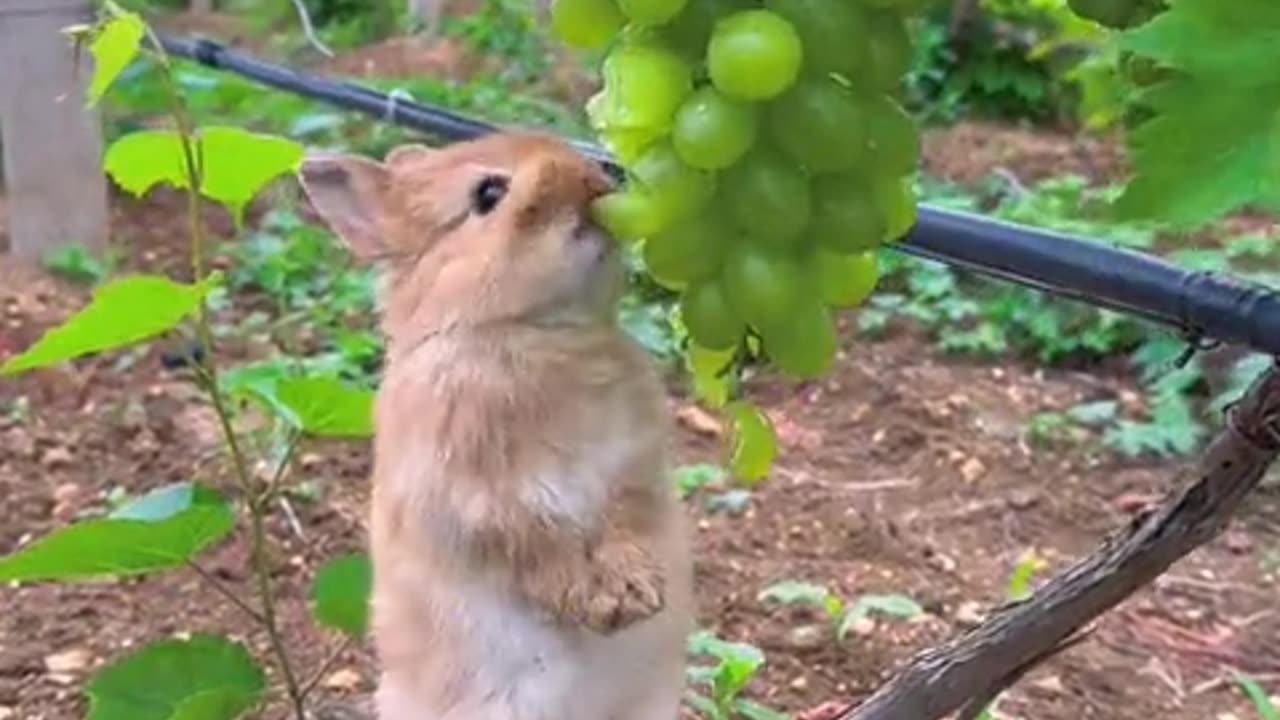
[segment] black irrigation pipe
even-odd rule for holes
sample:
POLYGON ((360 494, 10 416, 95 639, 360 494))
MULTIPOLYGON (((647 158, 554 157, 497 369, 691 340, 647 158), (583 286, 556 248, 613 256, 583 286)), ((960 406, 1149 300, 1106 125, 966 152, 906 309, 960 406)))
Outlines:
MULTIPOLYGON (((1273 356, 1280 355, 1280 295, 1264 287, 1221 274, 1187 271, 1154 257, 1056 233, 1006 223, 979 216, 920 205, 917 224, 894 247, 908 253, 1105 308, 1121 311, 1174 327, 1192 339, 1207 339, 1242 345, 1273 356)), ((277 64, 261 61, 207 39, 182 39, 159 36, 165 51, 212 68, 232 72, 270 87, 319 100, 451 141, 468 139, 491 132, 495 126, 458 114, 349 83, 307 74, 277 64)), ((619 169, 606 152, 597 146, 574 142, 580 150, 619 175, 619 169)))

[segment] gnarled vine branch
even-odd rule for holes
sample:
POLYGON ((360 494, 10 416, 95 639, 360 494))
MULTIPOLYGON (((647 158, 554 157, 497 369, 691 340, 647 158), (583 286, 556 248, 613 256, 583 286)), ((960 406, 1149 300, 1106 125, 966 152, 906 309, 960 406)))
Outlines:
POLYGON ((1074 641, 1081 629, 1166 571, 1171 565, 1221 533, 1245 497, 1254 489, 1280 451, 1280 370, 1274 363, 1227 414, 1227 422, 1203 453, 1195 470, 1159 507, 1140 516, 1105 542, 1099 549, 1047 583, 1029 599, 1001 608, 975 629, 939 647, 921 653, 902 672, 860 704, 846 711, 839 720, 935 720, 958 711, 960 720, 975 718, 990 701, 1034 666, 1074 641))

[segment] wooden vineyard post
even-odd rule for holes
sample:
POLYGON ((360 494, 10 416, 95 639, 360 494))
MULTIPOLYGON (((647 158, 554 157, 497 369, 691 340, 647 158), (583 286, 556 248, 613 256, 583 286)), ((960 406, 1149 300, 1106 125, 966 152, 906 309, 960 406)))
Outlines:
POLYGON ((8 250, 20 259, 38 261, 50 251, 73 243, 98 251, 106 244, 108 224, 107 186, 101 167, 102 140, 98 114, 86 107, 85 92, 91 73, 90 55, 82 50, 78 59, 69 39, 60 32, 64 27, 89 21, 93 15, 88 0, 0 0, 0 147, 3 153, 3 186, 6 197, 8 250))

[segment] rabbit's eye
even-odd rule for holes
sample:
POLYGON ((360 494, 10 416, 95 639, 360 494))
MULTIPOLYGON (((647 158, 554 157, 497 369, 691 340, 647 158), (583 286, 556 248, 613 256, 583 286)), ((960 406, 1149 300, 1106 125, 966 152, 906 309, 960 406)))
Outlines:
POLYGON ((497 207, 507 192, 509 183, 508 178, 497 175, 489 175, 482 178, 472 190, 471 199, 472 208, 478 215, 485 215, 497 207))

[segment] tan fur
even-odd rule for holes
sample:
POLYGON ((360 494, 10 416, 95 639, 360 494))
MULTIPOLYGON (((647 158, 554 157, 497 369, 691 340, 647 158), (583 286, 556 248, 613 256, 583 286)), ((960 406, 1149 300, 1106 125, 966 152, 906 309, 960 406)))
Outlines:
POLYGON ((534 134, 508 132, 439 150, 407 145, 378 163, 346 156, 313 156, 305 162, 300 177, 315 207, 361 257, 382 266, 382 325, 387 338, 387 365, 376 403, 371 553, 374 565, 373 634, 383 671, 377 701, 381 720, 674 720, 682 688, 684 640, 692 621, 689 551, 665 456, 666 417, 661 386, 645 355, 612 320, 622 274, 611 242, 588 219, 588 203, 610 187, 601 170, 556 139, 534 134), (486 174, 509 177, 507 194, 490 214, 472 212, 471 192, 486 174))

